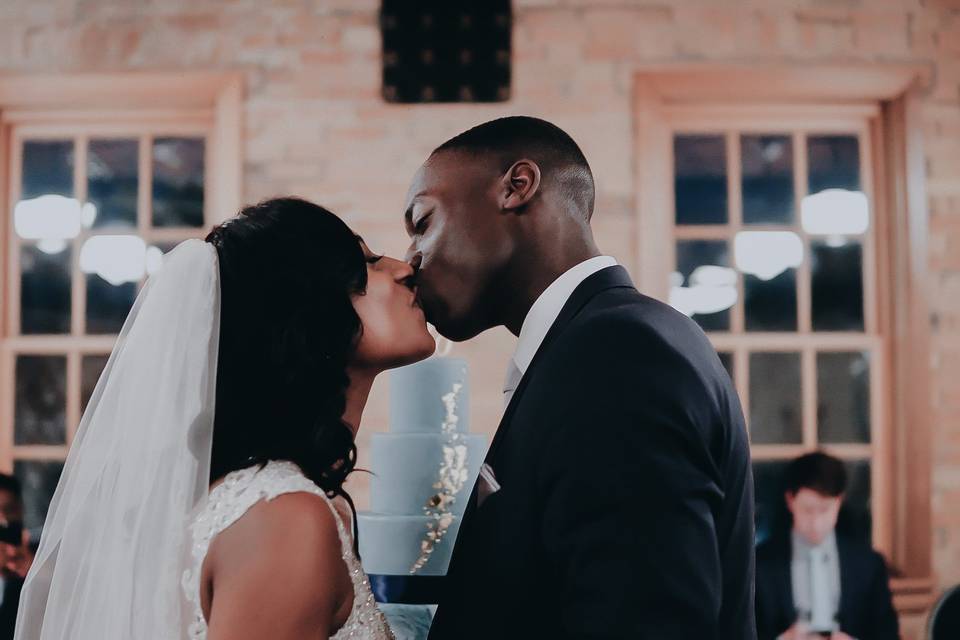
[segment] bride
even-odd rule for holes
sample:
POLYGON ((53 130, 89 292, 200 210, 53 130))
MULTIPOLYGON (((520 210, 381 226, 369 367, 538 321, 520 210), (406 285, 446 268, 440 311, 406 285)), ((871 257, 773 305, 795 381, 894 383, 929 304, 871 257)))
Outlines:
POLYGON ((428 357, 435 349, 412 285, 413 270, 407 263, 374 254, 338 217, 317 205, 296 198, 279 198, 248 208, 210 233, 205 242, 190 240, 176 248, 140 294, 83 418, 51 506, 36 559, 23 589, 16 630, 16 640, 74 640, 384 638, 393 637, 376 605, 355 551, 355 509, 343 486, 357 459, 354 439, 373 379, 379 372, 428 357))

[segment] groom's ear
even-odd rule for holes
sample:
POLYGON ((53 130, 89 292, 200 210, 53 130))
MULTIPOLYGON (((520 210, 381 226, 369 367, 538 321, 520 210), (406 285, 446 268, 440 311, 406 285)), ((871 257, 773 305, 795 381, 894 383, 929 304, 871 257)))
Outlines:
POLYGON ((501 178, 501 208, 510 211, 520 210, 530 203, 539 190, 541 182, 541 171, 537 163, 528 159, 523 159, 514 163, 501 178))

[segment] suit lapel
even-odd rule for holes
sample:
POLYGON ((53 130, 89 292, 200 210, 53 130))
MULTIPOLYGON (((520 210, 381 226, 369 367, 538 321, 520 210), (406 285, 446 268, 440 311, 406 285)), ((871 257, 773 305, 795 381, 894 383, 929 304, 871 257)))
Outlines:
POLYGON ((846 539, 843 536, 837 535, 836 542, 840 572, 840 597, 838 617, 842 625, 848 621, 849 607, 851 600, 851 592, 857 581, 855 577, 858 573, 855 566, 853 566, 854 554, 850 553, 849 546, 846 539))
MULTIPOLYGON (((543 356, 557 336, 563 329, 591 299, 601 292, 612 288, 623 287, 634 288, 626 269, 620 266, 613 266, 601 270, 586 278, 575 290, 567 301, 542 342, 507 406, 485 460, 491 464, 506 435, 521 399, 543 356)), ((475 548, 474 543, 476 536, 473 525, 473 516, 477 508, 477 498, 478 482, 474 484, 466 509, 462 517, 461 524, 448 569, 448 578, 453 585, 470 579, 468 568, 471 562, 483 557, 475 548)), ((434 625, 440 620, 442 625, 444 607, 440 606, 434 625)))
MULTIPOLYGON (((512 422, 512 418, 528 384, 539 362, 551 343, 562 330, 591 299, 599 293, 612 288, 623 287, 633 288, 633 284, 625 268, 618 265, 605 268, 589 276, 576 288, 567 301, 542 342, 510 401, 501 420, 493 440, 485 458, 486 463, 491 464, 512 422)), ((462 519, 461 534, 467 527, 467 523, 477 505, 477 483, 475 483, 462 519)), ((456 557, 456 549, 451 562, 451 568, 456 557)))
POLYGON ((792 622, 796 617, 797 612, 793 594, 792 569, 792 544, 789 535, 780 537, 777 543, 778 547, 777 555, 780 557, 780 561, 775 563, 776 568, 777 591, 780 595, 780 605, 785 619, 792 622))
POLYGON ((495 459, 495 455, 511 426, 513 416, 521 400, 528 383, 532 379, 544 353, 548 351, 550 345, 575 316, 597 295, 603 291, 613 288, 624 287, 633 288, 634 286, 625 268, 617 265, 602 269, 587 278, 576 288, 562 308, 540 346, 523 376, 506 409, 485 459, 488 464, 495 459))

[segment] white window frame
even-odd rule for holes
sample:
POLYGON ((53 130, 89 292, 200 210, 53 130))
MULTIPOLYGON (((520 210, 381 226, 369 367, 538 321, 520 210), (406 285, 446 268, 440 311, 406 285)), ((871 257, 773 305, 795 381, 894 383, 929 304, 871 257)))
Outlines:
MULTIPOLYGON (((873 346, 882 345, 883 361, 871 384, 872 437, 873 477, 874 543, 886 556, 899 576, 892 581, 898 609, 903 613, 923 612, 932 600, 934 582, 931 561, 930 446, 928 287, 926 268, 927 218, 922 133, 918 120, 918 93, 928 70, 914 65, 725 65, 661 66, 638 70, 634 78, 635 168, 638 261, 635 267, 641 291, 667 300, 670 273, 674 270, 674 243, 672 135, 678 126, 702 127, 726 133, 732 129, 770 131, 803 129, 805 121, 813 122, 815 131, 856 131, 860 139, 865 191, 872 197, 874 253, 864 246, 865 339, 873 346)), ((783 349, 796 339, 798 351, 809 347, 806 337, 740 334, 713 337, 719 349, 745 347, 741 342, 770 338, 769 347, 783 349)), ((757 460, 795 455, 797 447, 754 447, 757 460)), ((816 443, 815 413, 804 421, 804 445, 816 443)), ((843 350, 855 343, 848 336, 826 337, 843 350)), ((849 456, 866 453, 847 445, 830 449, 849 456)), ((739 167, 728 161, 728 180, 739 180, 739 167)), ((815 375, 810 362, 804 363, 804 381, 815 375)), ((740 355, 733 367, 742 371, 744 355, 740 355)), ((743 380, 737 387, 747 405, 743 380)), ((809 308, 809 300, 798 300, 798 306, 809 308)), ((798 191, 806 188, 806 179, 796 185, 798 191)), ((806 383, 807 395, 816 388, 806 383)), ((800 271, 798 279, 810 277, 800 271)))
MULTIPOLYGON (((85 279, 77 265, 79 251, 73 250, 71 332, 61 335, 19 335, 20 309, 20 240, 14 237, 12 211, 19 197, 22 144, 23 139, 75 139, 74 196, 83 202, 86 197, 86 151, 89 138, 135 138, 139 140, 138 228, 110 233, 135 233, 149 242, 174 242, 203 235, 207 228, 235 214, 241 202, 243 82, 239 73, 192 73, 133 73, 50 75, 0 75, 0 303, 0 472, 12 473, 14 460, 64 461, 80 419, 81 367, 83 355, 109 355, 116 337, 84 335, 85 307, 85 279), (145 187, 151 173, 151 141, 162 136, 202 137, 205 141, 204 227, 200 228, 151 228, 150 191, 145 187), (14 446, 15 363, 18 355, 64 355, 67 359, 66 444, 14 446)), ((85 230, 80 240, 92 234, 85 230)))

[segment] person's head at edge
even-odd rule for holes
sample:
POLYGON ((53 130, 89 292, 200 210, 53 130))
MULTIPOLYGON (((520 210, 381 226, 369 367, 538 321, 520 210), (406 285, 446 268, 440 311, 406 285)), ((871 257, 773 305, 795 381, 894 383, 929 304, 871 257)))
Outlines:
POLYGON ((24 508, 21 485, 17 477, 0 473, 0 572, 5 578, 14 575, 22 577, 26 574, 29 564, 28 534, 23 526, 24 520, 24 508))

